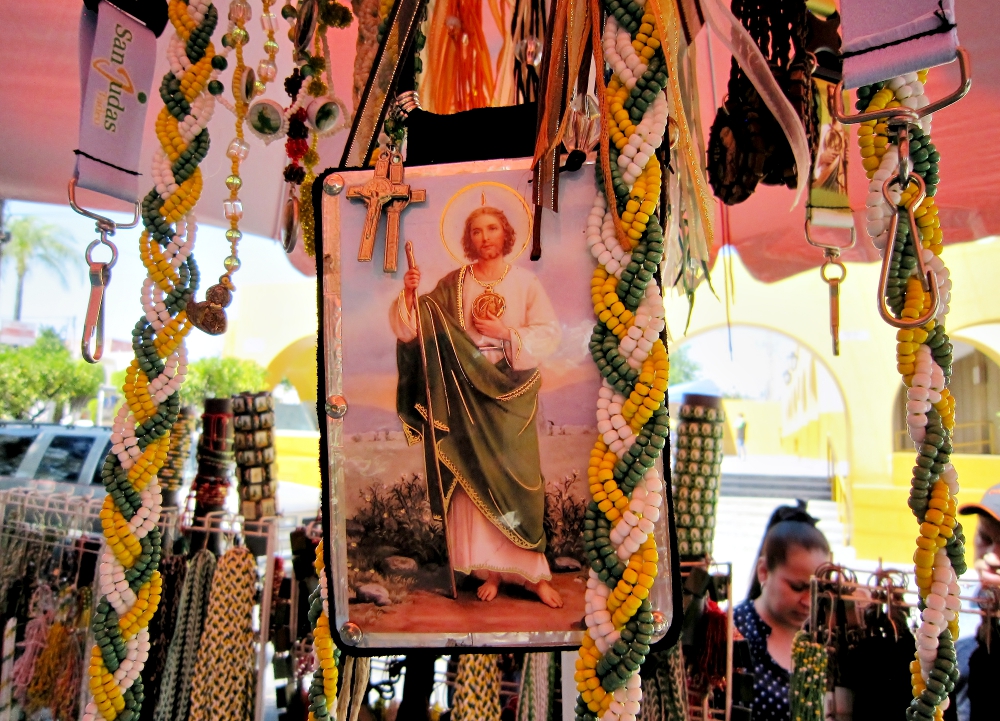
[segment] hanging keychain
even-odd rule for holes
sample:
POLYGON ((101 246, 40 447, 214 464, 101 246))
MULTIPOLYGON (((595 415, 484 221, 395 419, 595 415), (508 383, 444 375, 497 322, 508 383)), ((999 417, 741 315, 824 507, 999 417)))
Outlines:
POLYGON ((75 198, 76 180, 71 179, 68 188, 69 203, 74 211, 95 221, 95 228, 100 237, 91 242, 87 248, 85 257, 89 266, 91 289, 86 315, 81 345, 82 357, 89 363, 96 363, 103 357, 104 343, 104 296, 111 277, 111 271, 117 260, 118 252, 116 246, 109 239, 119 229, 129 229, 137 226, 140 218, 140 204, 136 201, 133 221, 128 224, 118 224, 108 218, 87 210, 78 205, 75 198), (110 260, 105 262, 93 260, 92 254, 98 245, 106 245, 112 253, 110 260))
POLYGON ((832 343, 832 351, 834 356, 840 356, 840 338, 839 334, 840 324, 840 310, 839 306, 840 292, 840 284, 845 280, 847 273, 846 267, 840 259, 840 250, 835 247, 826 247, 825 252, 826 259, 821 268, 821 276, 829 287, 830 321, 830 328, 832 343), (839 269, 839 274, 835 276, 828 275, 828 269, 831 265, 839 269))

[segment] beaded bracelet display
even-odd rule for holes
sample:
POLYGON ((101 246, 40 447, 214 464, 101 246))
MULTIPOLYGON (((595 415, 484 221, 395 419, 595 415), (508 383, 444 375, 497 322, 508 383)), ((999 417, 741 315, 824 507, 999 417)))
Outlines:
POLYGON ((275 487, 277 482, 274 463, 274 427, 275 419, 273 399, 269 391, 234 395, 232 399, 234 418, 234 447, 242 515, 248 521, 276 515, 275 487))
POLYGON ((715 514, 721 471, 724 413, 721 409, 686 402, 680 409, 681 421, 677 430, 677 447, 674 471, 671 477, 674 483, 674 510, 678 544, 678 551, 681 556, 709 556, 712 552, 716 518, 715 514))
POLYGON ((658 555, 652 532, 663 502, 663 483, 655 467, 669 436, 666 402, 669 363, 661 334, 665 326, 658 276, 663 254, 663 232, 655 216, 661 189, 661 167, 654 153, 663 142, 667 119, 665 64, 652 14, 643 13, 644 2, 609 0, 605 5, 608 15, 601 42, 612 73, 602 104, 609 135, 610 188, 599 165, 597 176, 599 190, 587 220, 586 241, 598 264, 590 284, 597 322, 588 346, 603 379, 597 403, 598 438, 591 453, 588 477, 592 498, 585 511, 584 546, 590 567, 586 596, 586 631, 574 674, 580 694, 574 711, 579 721, 598 719, 633 721, 639 713, 642 694, 638 670, 649 651, 655 629, 649 595, 658 571, 658 555))
POLYGON ((309 622, 313 629, 313 646, 316 665, 308 691, 309 707, 308 721, 324 721, 333 717, 332 712, 337 700, 338 664, 341 650, 334 645, 330 630, 327 582, 324 558, 324 543, 322 539, 317 546, 314 565, 320 582, 309 597, 309 622))
MULTIPOLYGON (((885 302, 897 318, 921 319, 932 303, 916 274, 918 254, 936 278, 940 300, 937 315, 922 327, 897 331, 897 368, 907 389, 907 429, 917 451, 908 504, 920 524, 914 556, 916 582, 922 599, 921 622, 916 633, 917 649, 911 669, 914 698, 906 712, 908 721, 928 721, 942 718, 958 676, 954 639, 958 637, 959 576, 966 571, 964 531, 957 519, 958 474, 950 460, 955 419, 955 400, 947 388, 951 374, 952 350, 944 325, 949 307, 951 282, 942 258, 943 236, 934 199, 938 182, 938 153, 930 139, 930 115, 908 129, 913 172, 922 178, 927 192, 921 197, 917 183, 911 181, 906 188, 889 190, 890 199, 899 209, 890 208, 882 192, 883 184, 897 173, 900 152, 886 122, 865 122, 858 133, 864 167, 871 182, 867 199, 867 230, 881 254, 892 253, 885 302), (905 213, 912 207, 917 228, 900 221, 894 238, 887 237, 893 212, 905 213)), ((869 110, 898 107, 921 108, 929 103, 924 94, 925 72, 913 73, 858 89, 858 107, 869 110)))
POLYGON ((166 459, 158 474, 165 503, 169 505, 176 505, 175 493, 180 490, 184 480, 184 471, 190 456, 192 437, 197 421, 190 409, 182 408, 171 430, 166 459))
POLYGON ((215 104, 206 87, 213 73, 211 62, 215 50, 210 39, 218 21, 216 9, 208 0, 170 0, 167 14, 175 30, 168 47, 169 68, 159 88, 165 104, 155 122, 160 146, 153 156, 154 187, 141 203, 144 230, 140 238, 140 254, 148 274, 142 288, 143 315, 132 332, 135 358, 127 369, 123 389, 126 401, 113 423, 111 451, 99 472, 108 493, 100 515, 107 544, 99 568, 100 598, 91 621, 95 640, 88 671, 92 699, 83 718, 130 721, 138 716, 144 697, 140 674, 149 650, 148 624, 160 601, 161 580, 157 569, 161 555, 161 539, 157 523, 162 505, 157 473, 166 460, 171 429, 180 411, 178 391, 187 369, 183 340, 191 328, 185 310, 197 287, 199 276, 192 254, 196 224, 192 211, 203 187, 199 164, 209 149, 207 126, 215 104))

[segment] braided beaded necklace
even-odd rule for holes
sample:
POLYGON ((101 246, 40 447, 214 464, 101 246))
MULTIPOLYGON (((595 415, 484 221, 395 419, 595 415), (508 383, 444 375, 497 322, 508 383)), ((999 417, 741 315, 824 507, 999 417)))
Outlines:
POLYGON ((309 712, 308 721, 325 721, 332 717, 332 712, 337 702, 338 663, 340 656, 340 649, 335 646, 330 631, 327 580, 324 557, 324 542, 322 539, 317 545, 314 564, 319 581, 317 586, 310 596, 308 616, 313 630, 313 647, 315 658, 315 668, 308 692, 309 704, 309 712))
POLYGON ((252 612, 256 594, 258 577, 255 557, 244 547, 235 547, 228 550, 219 561, 214 575, 204 629, 199 643, 197 660, 191 685, 190 721, 205 721, 221 719, 228 721, 248 721, 253 718, 256 683, 253 621, 252 612))
POLYGON ((156 721, 185 721, 188 717, 188 712, 191 695, 191 679, 197 656, 214 575, 217 563, 214 554, 203 548, 192 559, 186 575, 177 612, 175 627, 169 647, 154 717, 156 721))
POLYGON ((94 645, 88 673, 93 700, 86 706, 85 721, 135 718, 145 697, 140 676, 149 649, 148 622, 159 605, 161 582, 157 569, 161 554, 161 539, 157 524, 162 502, 156 474, 165 462, 171 429, 181 407, 177 393, 187 368, 183 341, 191 326, 187 311, 198 282, 198 270, 191 257, 196 221, 191 213, 201 193, 202 177, 198 165, 209 149, 207 126, 215 104, 206 87, 213 74, 211 37, 218 20, 216 9, 208 0, 170 0, 167 13, 175 32, 168 46, 169 69, 159 88, 165 106, 156 119, 156 132, 161 146, 153 156, 154 187, 141 203, 144 230, 140 238, 140 254, 148 274, 142 292, 143 315, 132 332, 135 358, 128 368, 123 389, 126 400, 113 425, 112 448, 100 472, 108 494, 100 514, 107 547, 100 562, 99 583, 102 597, 93 616, 94 645))
MULTIPOLYGON (((952 284, 942 258, 943 236, 934 199, 939 178, 937 164, 940 157, 930 139, 930 116, 925 116, 918 125, 906 128, 913 171, 924 183, 911 180, 903 187, 898 187, 899 148, 886 122, 867 121, 858 132, 864 167, 871 182, 867 201, 868 231, 881 254, 891 253, 885 302, 897 319, 920 319, 931 309, 931 297, 916 275, 921 260, 932 273, 940 300, 936 315, 922 326, 897 331, 897 368, 907 389, 907 430, 917 452, 908 503, 920 526, 914 556, 916 581, 922 602, 915 657, 910 667, 914 698, 906 712, 907 721, 929 721, 941 718, 958 675, 954 642, 958 635, 959 576, 966 571, 964 531, 957 519, 958 474, 950 460, 955 419, 955 400, 947 387, 951 375, 952 347, 944 328, 952 284), (894 238, 889 238, 890 216, 912 210, 917 227, 900 221, 894 238)), ((923 108, 928 102, 922 91, 927 71, 902 76, 858 90, 858 106, 868 110, 898 107, 923 108)))
POLYGON ((597 322, 588 345, 603 379, 597 402, 598 437, 592 451, 588 474, 591 498, 585 513, 584 547, 590 567, 586 595, 586 631, 574 674, 580 694, 575 711, 577 720, 614 719, 637 715, 642 694, 638 669, 648 653, 654 631, 652 608, 647 596, 658 572, 658 555, 651 534, 661 509, 663 484, 654 465, 666 443, 668 431, 665 398, 669 361, 660 335, 664 328, 662 298, 657 281, 663 254, 663 233, 655 215, 660 196, 661 168, 655 153, 662 143, 667 125, 666 66, 654 15, 643 10, 644 3, 609 0, 603 36, 593 44, 602 48, 613 73, 601 100, 607 134, 602 142, 602 167, 597 174, 599 190, 587 222, 586 241, 598 264, 590 285, 597 322))

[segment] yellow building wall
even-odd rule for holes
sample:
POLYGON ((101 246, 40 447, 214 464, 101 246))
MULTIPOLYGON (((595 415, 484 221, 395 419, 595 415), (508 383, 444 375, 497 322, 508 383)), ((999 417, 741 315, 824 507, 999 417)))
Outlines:
MULTIPOLYGON (((892 474, 887 485, 853 484, 853 519, 856 532, 854 543, 859 558, 875 559, 880 557, 897 562, 911 559, 918 525, 906 505, 910 486, 911 470, 914 464, 914 454, 909 452, 892 453, 892 474)), ((1000 456, 988 455, 954 454, 952 460, 959 475, 960 489, 960 503, 977 502, 984 491, 1000 479, 1000 456)), ((971 565, 973 558, 972 540, 976 527, 976 516, 960 516, 967 540, 967 562, 971 565)))
POLYGON ((832 446, 836 460, 843 460, 846 454, 847 440, 847 426, 844 412, 821 412, 817 418, 809 421, 804 425, 790 432, 783 432, 780 442, 781 453, 804 458, 828 459, 828 441, 832 446))
POLYGON ((321 479, 319 465, 319 446, 320 436, 318 432, 298 431, 276 431, 275 436, 275 461, 279 480, 317 488, 321 486, 321 479))
POLYGON ((747 455, 778 455, 782 453, 780 433, 781 423, 781 408, 778 402, 725 398, 722 402, 726 417, 723 452, 728 455, 736 456, 735 433, 735 422, 738 414, 742 413, 747 423, 746 434, 747 455))
MULTIPOLYGON (((727 312, 724 302, 701 289, 690 317, 689 336, 731 324, 757 327, 785 334, 810 351, 829 370, 845 401, 846 436, 841 460, 848 461, 850 470, 846 483, 848 533, 856 545, 859 558, 882 558, 891 563, 910 563, 915 525, 906 503, 907 485, 895 485, 892 422, 894 403, 901 381, 895 369, 895 330, 880 319, 875 302, 879 264, 847 263, 848 275, 840 290, 841 355, 832 356, 828 319, 829 291, 815 268, 770 285, 753 280, 739 260, 734 257, 732 278, 736 299, 727 312)), ((962 328, 1000 322, 1000 285, 995 282, 995 270, 1000 260, 1000 243, 990 239, 945 247, 944 259, 950 269, 953 289, 948 329, 953 338, 964 339, 962 328)), ((962 501, 977 500, 981 490, 1000 478, 987 456, 969 462, 962 457, 957 460, 963 486, 962 501)), ((668 295, 666 302, 668 325, 677 343, 688 318, 688 303, 683 297, 668 295)), ((1000 333, 985 333, 977 328, 969 332, 969 340, 996 359, 1000 333)), ((912 454, 902 454, 906 467, 912 467, 912 454)), ((755 433, 751 426, 747 440, 752 444, 755 433)), ((960 418, 962 398, 957 399, 960 418)))
MULTIPOLYGON (((235 297, 240 305, 233 314, 225 337, 223 355, 254 360, 266 367, 287 347, 306 337, 315 340, 317 330, 316 279, 305 278, 295 283, 241 285, 235 297)), ((315 358, 311 362, 314 374, 315 358)), ((315 397, 315 389, 310 392, 315 397)))

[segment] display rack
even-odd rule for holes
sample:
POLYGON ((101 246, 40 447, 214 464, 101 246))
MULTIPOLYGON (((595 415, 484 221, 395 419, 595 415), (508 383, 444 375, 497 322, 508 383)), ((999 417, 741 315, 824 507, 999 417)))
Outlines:
MULTIPOLYGON (((42 534, 45 544, 53 544, 85 537, 94 537, 96 541, 102 541, 100 512, 103 506, 103 499, 87 497, 66 493, 52 493, 32 488, 19 488, 0 491, 0 566, 21 561, 7 553, 14 539, 21 537, 28 531, 42 534)), ((174 508, 163 508, 160 513, 158 524, 165 546, 172 542, 178 526, 178 511, 174 508)))
MULTIPOLYGON (((100 514, 104 499, 64 493, 53 493, 35 488, 18 488, 0 491, 0 580, 0 607, 5 607, 9 588, 6 580, 23 577, 27 573, 29 564, 37 555, 36 550, 65 548, 64 552, 76 554, 73 585, 95 586, 97 582, 97 567, 99 558, 104 548, 100 514), (88 578, 80 578, 85 557, 94 563, 88 578)), ((176 508, 166 508, 161 511, 158 523, 165 545, 173 541, 178 525, 178 514, 176 508)), ((81 669, 81 683, 79 692, 81 713, 90 694, 86 675, 81 669)), ((64 568, 65 555, 60 555, 58 559, 51 559, 56 568, 64 568)), ((86 646, 90 647, 92 638, 88 628, 86 646)))
POLYGON ((729 721, 731 713, 732 695, 734 628, 733 615, 734 607, 732 595, 732 564, 728 562, 716 562, 709 558, 696 561, 682 561, 680 565, 682 584, 686 583, 692 571, 696 568, 702 569, 712 577, 718 585, 721 581, 725 586, 726 615, 727 621, 724 708, 719 708, 713 704, 714 693, 710 690, 704 694, 691 685, 691 676, 687 673, 689 721, 729 721))
MULTIPOLYGON (((829 615, 826 605, 832 599, 851 601, 857 603, 886 606, 889 616, 893 609, 920 609, 918 592, 910 586, 908 573, 898 570, 881 568, 870 574, 867 583, 858 582, 858 572, 843 566, 827 564, 820 568, 811 580, 811 613, 809 627, 814 641, 824 636, 829 629, 825 623, 829 615)), ((1000 596, 991 592, 981 596, 961 595, 962 607, 958 613, 977 615, 984 618, 1000 619, 1000 596)))

